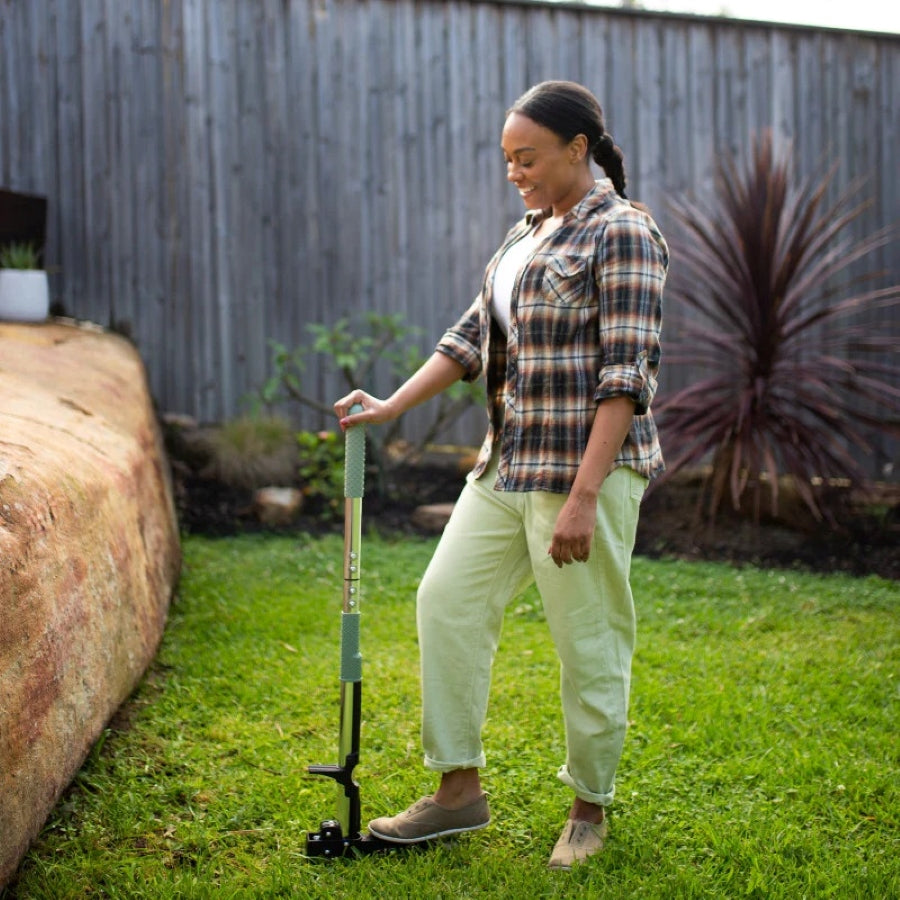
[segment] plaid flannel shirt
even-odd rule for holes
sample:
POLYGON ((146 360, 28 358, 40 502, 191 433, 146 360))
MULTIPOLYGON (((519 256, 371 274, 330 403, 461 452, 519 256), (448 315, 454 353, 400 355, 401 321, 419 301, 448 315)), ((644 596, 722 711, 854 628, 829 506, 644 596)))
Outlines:
POLYGON ((617 195, 609 179, 602 179, 566 214, 560 227, 536 247, 517 277, 512 291, 509 334, 505 337, 491 315, 493 276, 502 254, 548 212, 532 211, 513 227, 486 269, 482 289, 466 313, 445 334, 435 348, 466 367, 465 381, 486 376, 489 427, 473 472, 477 478, 488 464, 495 440, 500 442, 500 464, 495 490, 569 492, 584 454, 598 402, 623 394, 634 399, 636 415, 612 467, 627 466, 650 479, 664 469, 655 423, 649 408, 656 390, 660 356, 661 301, 668 262, 668 246, 651 217, 617 195))

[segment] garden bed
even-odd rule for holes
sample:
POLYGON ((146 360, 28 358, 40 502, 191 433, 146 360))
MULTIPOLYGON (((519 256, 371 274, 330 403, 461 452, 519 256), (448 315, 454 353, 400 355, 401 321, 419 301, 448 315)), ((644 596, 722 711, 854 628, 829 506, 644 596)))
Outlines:
MULTIPOLYGON (((697 506, 703 479, 697 473, 685 473, 649 493, 644 501, 635 552, 650 557, 676 557, 772 567, 796 567, 813 571, 900 578, 900 484, 879 484, 874 495, 864 499, 853 494, 841 500, 840 530, 823 527, 788 498, 780 517, 764 516, 758 524, 725 508, 720 512, 715 527, 697 525, 697 506)), ((184 532, 220 537, 256 531, 324 533, 341 531, 341 509, 329 518, 320 504, 311 501, 293 525, 275 529, 265 527, 253 516, 252 491, 236 489, 214 479, 189 472, 176 473, 176 500, 184 532)), ((455 501, 464 482, 457 455, 430 454, 427 459, 404 467, 389 478, 384 498, 368 488, 364 504, 364 524, 388 533, 421 533, 411 520, 412 512, 420 505, 455 501)))

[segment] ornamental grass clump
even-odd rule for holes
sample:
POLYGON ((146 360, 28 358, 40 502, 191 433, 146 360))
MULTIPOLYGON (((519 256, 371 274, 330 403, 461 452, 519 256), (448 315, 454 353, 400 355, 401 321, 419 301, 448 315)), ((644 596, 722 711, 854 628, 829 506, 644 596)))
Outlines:
POLYGON ((287 419, 277 416, 264 416, 247 415, 226 422, 210 431, 205 440, 210 459, 203 473, 232 487, 251 490, 269 485, 292 485, 296 479, 298 460, 294 429, 287 419))
POLYGON ((744 168, 727 156, 719 166, 715 199, 708 205, 686 201, 672 205, 682 231, 672 235, 674 269, 666 297, 671 312, 688 311, 693 316, 675 341, 666 343, 666 363, 696 366, 705 373, 696 381, 657 404, 669 476, 682 469, 711 462, 702 502, 711 521, 727 495, 735 511, 750 506, 758 518, 762 494, 769 493, 773 515, 778 511, 779 479, 789 481, 816 519, 835 523, 828 485, 864 486, 869 479, 861 458, 872 451, 865 437, 875 430, 900 436, 900 366, 887 360, 898 344, 887 317, 880 324, 864 324, 856 314, 895 306, 900 300, 900 286, 872 287, 874 276, 850 278, 849 268, 891 239, 888 229, 857 240, 846 235, 846 228, 868 205, 859 199, 859 183, 850 184, 830 207, 825 196, 836 169, 800 180, 793 175, 789 151, 777 154, 770 131, 754 140, 749 164, 744 168))

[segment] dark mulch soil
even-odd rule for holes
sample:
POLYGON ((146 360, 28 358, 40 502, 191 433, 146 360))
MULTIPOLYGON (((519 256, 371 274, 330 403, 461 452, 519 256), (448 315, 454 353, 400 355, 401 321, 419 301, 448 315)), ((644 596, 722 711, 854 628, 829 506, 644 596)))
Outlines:
MULTIPOLYGON (((329 513, 321 502, 307 500, 299 517, 289 526, 272 528, 262 525, 253 514, 252 490, 241 490, 195 474, 175 478, 176 503, 182 529, 186 532, 214 536, 224 536, 251 532, 296 533, 343 533, 343 506, 329 513)), ((404 469, 402 484, 397 476, 388 481, 383 492, 374 491, 368 478, 363 503, 363 522, 365 527, 375 527, 383 533, 422 533, 410 520, 414 510, 421 505, 454 502, 464 483, 464 476, 451 464, 409 466, 404 469)))
POLYGON ((725 507, 718 513, 714 527, 698 524, 697 509, 702 480, 695 476, 678 477, 649 493, 643 502, 636 551, 648 556, 666 556, 754 565, 767 568, 796 568, 823 573, 842 572, 859 576, 876 575, 889 579, 900 579, 900 486, 889 484, 874 486, 872 494, 864 498, 849 494, 837 506, 840 510, 834 527, 815 520, 798 498, 785 497, 780 503, 781 516, 774 518, 763 514, 758 523, 725 507))
MULTIPOLYGON (((900 579, 900 485, 884 485, 876 503, 845 502, 838 532, 813 521, 796 504, 779 519, 765 519, 758 525, 727 510, 720 512, 715 527, 699 526, 696 512, 701 478, 679 477, 650 492, 643 502, 636 552, 649 557, 672 557, 824 572, 844 572, 856 575, 874 574, 890 579, 900 579)), ((290 527, 265 529, 253 516, 252 492, 233 489, 215 481, 184 472, 175 475, 176 501, 182 529, 189 533, 220 536, 259 531, 285 534, 342 532, 341 508, 328 519, 314 503, 308 503, 299 518, 290 527)), ((386 486, 385 500, 368 485, 363 505, 363 526, 377 528, 381 533, 420 534, 409 518, 418 505, 455 501, 463 484, 463 476, 454 460, 408 466, 386 486)))

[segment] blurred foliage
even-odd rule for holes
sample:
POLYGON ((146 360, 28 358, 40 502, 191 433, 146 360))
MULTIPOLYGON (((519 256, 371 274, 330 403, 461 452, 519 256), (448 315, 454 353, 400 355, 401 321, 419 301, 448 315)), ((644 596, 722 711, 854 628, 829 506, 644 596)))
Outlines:
POLYGON ((278 416, 260 415, 245 415, 205 431, 203 439, 208 460, 203 473, 233 487, 251 489, 272 485, 292 484, 296 478, 297 457, 293 426, 287 419, 278 416))
POLYGON ((322 518, 333 519, 342 514, 344 491, 344 443, 337 433, 325 431, 318 432, 302 431, 297 434, 300 455, 299 474, 304 494, 309 498, 318 501, 321 506, 319 514, 322 518))
MULTIPOLYGON (((267 406, 290 400, 329 416, 334 416, 332 405, 316 397, 307 382, 307 362, 311 356, 323 357, 328 370, 338 375, 347 392, 358 387, 369 390, 378 372, 390 382, 389 390, 394 391, 426 361, 415 342, 422 329, 407 324, 401 315, 369 312, 364 316, 362 329, 352 331, 348 317, 339 318, 333 325, 309 324, 310 341, 292 349, 278 342, 272 342, 272 373, 260 389, 260 400, 267 406)), ((472 405, 484 401, 482 384, 459 381, 423 407, 431 414, 428 424, 415 439, 403 443, 401 452, 388 454, 383 451, 388 446, 397 444, 403 428, 403 418, 367 431, 367 457, 376 471, 378 489, 383 485, 385 471, 416 457, 459 419, 472 405)))

